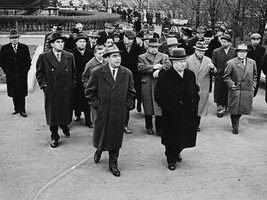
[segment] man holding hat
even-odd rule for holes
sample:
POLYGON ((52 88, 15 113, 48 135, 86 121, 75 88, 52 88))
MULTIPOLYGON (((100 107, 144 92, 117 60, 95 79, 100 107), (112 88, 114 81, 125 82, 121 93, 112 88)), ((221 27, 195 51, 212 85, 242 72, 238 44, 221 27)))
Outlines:
POLYGON ((224 114, 227 108, 228 90, 228 89, 223 80, 224 71, 226 66, 227 61, 231 59, 236 57, 236 53, 234 48, 231 45, 231 39, 230 35, 226 34, 225 34, 221 37, 221 41, 222 47, 215 49, 212 56, 212 61, 214 65, 217 69, 215 76, 214 97, 214 101, 217 105, 217 117, 219 118, 223 117, 224 114))
MULTIPOLYGON (((137 107, 140 112, 141 106, 141 81, 141 77, 137 68, 138 64, 138 57, 141 53, 141 48, 138 44, 134 43, 136 36, 135 32, 131 30, 125 30, 124 36, 123 40, 116 43, 117 48, 122 51, 121 56, 121 65, 125 67, 131 71, 133 75, 134 82, 134 86, 136 91, 137 107)), ((128 128, 128 124, 130 116, 128 112, 125 122, 125 126, 124 130, 126 134, 131 134, 131 130, 128 128)))
POLYGON ((205 53, 208 49, 205 42, 203 41, 198 41, 194 47, 195 51, 195 53, 188 58, 187 61, 187 68, 195 73, 196 81, 197 85, 198 85, 200 90, 199 93, 200 99, 198 107, 198 111, 197 130, 199 133, 200 129, 199 125, 200 127, 201 116, 207 116, 208 112, 209 96, 209 90, 210 84, 211 74, 215 74, 217 70, 214 66, 211 60, 211 59, 206 56, 204 56, 205 53))
POLYGON ((257 83, 254 94, 254 98, 256 95, 258 90, 260 78, 261 77, 262 63, 263 57, 265 53, 265 49, 264 47, 260 45, 261 37, 261 35, 257 33, 253 33, 251 36, 251 44, 248 45, 248 49, 250 50, 247 55, 247 57, 252 59, 256 62, 257 68, 257 83))
POLYGON ((71 123, 73 111, 74 89, 76 85, 76 71, 74 58, 73 54, 63 50, 66 38, 60 33, 52 33, 50 42, 52 49, 40 55, 37 61, 36 68, 36 77, 41 90, 42 89, 44 93, 45 103, 45 112, 47 125, 51 126, 50 127, 51 135, 51 142, 50 144, 52 148, 57 148, 60 137, 58 133, 58 126, 62 129, 65 136, 69 137, 70 135, 69 129, 68 125, 71 123))
POLYGON ((97 149, 94 156, 95 163, 99 162, 103 151, 109 151, 109 169, 114 176, 120 176, 120 172, 118 169, 118 161, 119 151, 122 145, 124 126, 125 118, 129 109, 133 108, 135 93, 132 72, 121 65, 121 52, 115 44, 105 48, 105 54, 102 56, 106 58, 107 62, 100 67, 94 69, 91 73, 88 84, 86 85, 85 92, 86 97, 89 103, 96 111, 96 115, 93 133, 93 146, 97 149))
POLYGON ((156 103, 162 108, 162 129, 161 142, 165 147, 165 154, 167 158, 168 166, 169 170, 175 170, 176 166, 176 162, 182 161, 182 158, 180 154, 183 149, 188 148, 195 147, 196 143, 196 126, 199 97, 198 93, 199 89, 196 82, 195 75, 192 71, 186 68, 186 51, 182 48, 173 49, 173 56, 169 58, 172 63, 172 67, 160 76, 156 85, 154 94, 156 103))
POLYGON ((28 117, 25 109, 25 98, 28 93, 28 87, 27 83, 28 77, 28 72, 30 68, 31 64, 31 59, 28 46, 19 42, 20 35, 16 29, 11 29, 9 35, 10 43, 3 46, 0 51, 0 66, 6 75, 7 93, 9 97, 12 97, 14 106, 14 110, 13 115, 20 113, 21 117, 28 117))
POLYGON ((96 45, 97 45, 97 41, 100 36, 98 35, 98 31, 96 30, 92 30, 89 34, 89 41, 87 43, 86 48, 91 50, 93 52, 96 45))
POLYGON ((152 119, 153 114, 155 118, 156 135, 160 136, 162 129, 161 123, 162 125, 161 117, 162 113, 161 109, 157 104, 154 99, 154 91, 158 78, 162 72, 167 70, 172 66, 169 60, 169 56, 158 51, 158 48, 160 45, 157 38, 150 38, 148 44, 148 48, 147 52, 139 56, 138 67, 139 72, 140 72, 142 77, 141 82, 142 100, 144 109, 145 117, 145 125, 147 134, 154 135, 152 119))
POLYGON ((230 60, 227 63, 226 69, 225 69, 223 78, 228 88, 229 95, 228 96, 228 110, 231 115, 231 121, 233 130, 232 131, 233 134, 239 134, 239 120, 242 115, 249 115, 251 112, 252 105, 254 92, 256 87, 257 79, 257 69, 255 61, 247 57, 248 52, 249 50, 246 44, 239 44, 236 50, 238 56, 230 60))
POLYGON ((75 64, 77 72, 77 82, 76 87, 74 91, 74 110, 75 120, 73 120, 77 122, 80 121, 81 116, 81 112, 83 112, 85 117, 85 126, 92 128, 92 124, 90 114, 90 107, 88 103, 84 93, 84 89, 82 81, 82 75, 84 71, 85 67, 85 66, 94 56, 93 52, 91 50, 87 49, 86 48, 86 44, 89 40, 87 35, 84 33, 79 33, 75 39, 76 44, 76 48, 72 49, 72 52, 74 56, 75 60, 75 64))

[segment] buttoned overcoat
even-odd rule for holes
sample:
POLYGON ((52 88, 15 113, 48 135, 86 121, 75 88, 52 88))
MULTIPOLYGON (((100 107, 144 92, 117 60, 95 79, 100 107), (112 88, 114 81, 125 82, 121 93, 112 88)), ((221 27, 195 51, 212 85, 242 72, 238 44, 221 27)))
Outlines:
POLYGON ((250 58, 246 58, 246 65, 244 66, 240 59, 236 57, 227 62, 227 66, 224 73, 224 81, 229 88, 228 97, 228 109, 229 113, 237 115, 250 114, 252 106, 254 91, 256 87, 257 79, 257 73, 256 62, 250 58), (237 87, 232 87, 234 85, 237 87))
POLYGON ((162 112, 161 109, 155 101, 154 98, 154 91, 158 78, 154 78, 153 75, 154 71, 153 66, 158 63, 162 64, 163 66, 163 71, 168 70, 171 66, 168 55, 158 52, 155 56, 148 52, 139 56, 138 66, 138 70, 140 71, 142 77, 141 82, 142 100, 145 114, 148 115, 152 115, 161 116, 162 112))
POLYGON ((133 106, 135 93, 132 73, 127 68, 120 66, 117 73, 116 82, 114 80, 109 67, 108 64, 105 64, 100 67, 93 69, 90 76, 88 84, 86 85, 85 92, 86 97, 89 103, 96 111, 96 115, 93 133, 93 143, 94 147, 101 151, 114 151, 120 149, 122 144, 124 123, 126 115, 129 109, 133 106))
POLYGON ((211 59, 206 56, 203 56, 201 63, 194 53, 187 60, 187 68, 192 71, 194 72, 196 78, 196 82, 199 87, 200 91, 199 92, 200 99, 198 107, 198 115, 201 116, 205 116, 208 114, 209 94, 209 88, 210 84, 211 74, 216 72, 216 68, 211 72, 209 65, 209 64, 213 64, 212 63, 211 59))
POLYGON ((194 147, 196 144, 197 117, 199 98, 198 92, 199 88, 196 83, 195 76, 193 72, 187 69, 184 70, 183 78, 172 68, 165 72, 160 76, 155 89, 155 100, 162 109, 162 118, 163 126, 161 138, 161 141, 163 145, 170 147, 182 149, 190 147, 194 147))
POLYGON ((43 89, 45 98, 45 108, 46 120, 48 125, 68 125, 72 120, 73 107, 74 93, 74 89, 76 85, 76 70, 75 65, 74 58, 73 54, 63 50, 61 57, 61 62, 59 62, 51 49, 51 50, 40 55, 37 61, 36 68, 37 68, 36 75, 37 80, 41 89, 43 89))
POLYGON ((12 97, 23 96, 27 96, 28 92, 28 86, 27 82, 28 72, 30 68, 31 64, 31 59, 28 46, 24 44, 20 43, 17 44, 17 52, 16 54, 13 48, 13 47, 10 43, 3 46, 2 47, 0 53, 0 66, 3 70, 6 75, 7 90, 8 96, 12 97))
POLYGON ((215 76, 214 93, 214 102, 218 104, 219 105, 227 105, 228 93, 228 89, 224 82, 223 81, 224 69, 225 71, 227 61, 228 61, 233 58, 236 57, 236 53, 234 48, 230 47, 230 48, 227 54, 225 52, 223 48, 221 47, 216 49, 215 49, 212 55, 212 61, 216 68, 217 68, 217 72, 215 76))

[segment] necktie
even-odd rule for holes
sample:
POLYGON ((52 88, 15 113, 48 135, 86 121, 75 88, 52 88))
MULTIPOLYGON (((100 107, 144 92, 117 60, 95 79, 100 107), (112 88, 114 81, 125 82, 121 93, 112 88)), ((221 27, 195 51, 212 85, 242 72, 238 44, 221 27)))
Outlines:
POLYGON ((57 57, 57 58, 60 63, 60 54, 58 52, 57 57))
POLYGON ((115 81, 115 68, 114 70, 113 68, 112 73, 114 79, 115 81))
POLYGON ((15 53, 17 53, 17 49, 16 45, 13 46, 15 53))

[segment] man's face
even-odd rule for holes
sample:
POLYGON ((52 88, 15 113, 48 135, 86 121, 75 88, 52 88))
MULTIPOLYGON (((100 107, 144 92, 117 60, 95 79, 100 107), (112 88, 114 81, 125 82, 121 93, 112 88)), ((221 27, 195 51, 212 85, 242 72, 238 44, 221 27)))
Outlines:
POLYGON ((140 47, 143 43, 142 39, 140 37, 136 37, 136 44, 140 45, 140 47))
POLYGON ((246 51, 241 50, 237 52, 237 56, 242 60, 246 58, 247 56, 247 51, 246 51))
POLYGON ((10 37, 12 38, 8 38, 10 39, 10 43, 14 45, 18 43, 19 41, 19 37, 10 37))
POLYGON ((251 43, 253 46, 257 46, 260 42, 261 41, 260 38, 253 38, 251 39, 251 43))
POLYGON ((124 43, 127 45, 132 45, 132 44, 134 40, 135 39, 131 39, 126 36, 124 36, 124 43))
POLYGON ((202 58, 204 55, 205 51, 200 50, 196 49, 195 50, 195 55, 196 53, 197 57, 202 58))
POLYGON ((113 53, 108 57, 107 58, 107 62, 108 60, 109 64, 112 68, 116 68, 120 66, 121 62, 121 57, 120 53, 113 53))
POLYGON ((51 44, 52 48, 57 51, 62 51, 64 47, 64 40, 62 39, 58 39, 56 40, 52 43, 51 44))
POLYGON ((114 42, 112 38, 108 38, 105 43, 106 48, 107 47, 113 45, 114 42))
POLYGON ((224 49, 226 49, 230 46, 230 42, 224 39, 221 39, 221 44, 224 49))
POLYGON ((96 58, 101 61, 103 60, 103 56, 105 51, 104 52, 104 48, 100 50, 100 49, 97 50, 94 55, 95 55, 96 58))
POLYGON ((53 26, 51 31, 54 33, 55 31, 56 33, 57 27, 57 26, 53 26))
POLYGON ((195 35, 199 38, 203 38, 204 37, 204 33, 200 32, 202 33, 199 32, 195 35))
POLYGON ((185 35, 184 36, 183 34, 182 39, 187 42, 189 41, 189 36, 185 35))
POLYGON ((86 40, 84 39, 79 39, 76 43, 77 48, 80 50, 84 50, 86 46, 86 40))
POLYGON ((156 54, 158 53, 158 47, 156 46, 148 46, 148 52, 155 55, 156 54))
POLYGON ((217 36, 220 37, 224 34, 222 31, 217 31, 217 36))
POLYGON ((169 46, 168 49, 168 53, 169 51, 170 55, 173 55, 173 49, 177 48, 179 46, 177 45, 172 45, 174 46, 169 46))
POLYGON ((174 60, 172 61, 173 67, 176 71, 181 72, 185 70, 186 66, 186 60, 185 59, 183 60, 174 60))
POLYGON ((80 32, 84 31, 83 30, 83 26, 81 25, 77 25, 76 27, 79 31, 80 32))
POLYGON ((98 38, 93 36, 90 36, 89 39, 90 42, 96 44, 98 38))

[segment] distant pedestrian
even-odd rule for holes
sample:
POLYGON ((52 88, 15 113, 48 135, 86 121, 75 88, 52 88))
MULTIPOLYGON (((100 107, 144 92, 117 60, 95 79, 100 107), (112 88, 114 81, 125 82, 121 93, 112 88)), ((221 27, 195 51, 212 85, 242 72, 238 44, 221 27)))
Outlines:
POLYGON ((261 63, 263 73, 265 74, 265 100, 267 104, 267 53, 266 53, 263 58, 262 65, 261 63))
POLYGON ((214 96, 214 101, 217 105, 217 117, 219 118, 223 117, 223 116, 227 110, 228 90, 228 89, 223 80, 224 71, 226 67, 226 63, 231 59, 236 57, 236 53, 234 48, 232 47, 231 46, 231 39, 230 35, 226 34, 225 33, 222 37, 221 35, 221 41, 222 47, 215 49, 212 56, 212 61, 214 65, 217 69, 217 71, 215 75, 214 96))
POLYGON ((85 126, 92 128, 92 124, 90 114, 90 107, 88 103, 84 93, 84 89, 82 81, 82 75, 84 71, 85 67, 86 64, 92 59, 94 55, 92 51, 91 50, 86 48, 86 44, 89 40, 87 35, 84 33, 79 33, 75 39, 76 44, 76 48, 72 49, 72 52, 74 56, 75 60, 75 64, 77 71, 77 82, 76 87, 74 91, 74 113, 75 117, 74 121, 78 122, 81 118, 81 113, 83 112, 84 113, 85 121, 85 126))
POLYGON ((256 62, 257 68, 257 84, 254 93, 254 98, 257 94, 260 80, 262 68, 262 63, 263 57, 265 53, 265 49, 264 47, 260 45, 261 37, 261 35, 257 33, 253 33, 251 36, 251 43, 252 44, 248 45, 248 49, 250 50, 247 55, 247 57, 252 59, 256 62))
POLYGON ((167 158, 168 166, 169 170, 175 170, 176 166, 176 162, 182 162, 181 151, 186 148, 195 147, 196 143, 198 103, 199 103, 199 88, 197 85, 194 73, 190 70, 186 68, 186 51, 182 48, 173 49, 173 56, 169 58, 172 63, 172 67, 160 76, 156 85, 154 94, 155 96, 155 100, 162 110, 162 120, 163 124, 162 129, 161 142, 165 147, 165 154, 167 158))
POLYGON ((50 44, 51 42, 52 49, 40 55, 37 61, 36 67, 37 69, 36 73, 36 77, 40 87, 44 91, 45 105, 46 124, 50 126, 51 136, 51 142, 50 144, 52 148, 57 148, 60 137, 58 133, 58 127, 62 128, 64 134, 68 137, 70 136, 70 133, 68 125, 71 123, 72 119, 73 109, 74 93, 74 89, 76 86, 76 71, 74 58, 73 54, 63 50, 66 38, 60 33, 54 33, 51 37, 50 44))
POLYGON ((16 29, 11 29, 9 35, 10 43, 3 46, 0 51, 0 66, 3 70, 6 75, 7 91, 8 96, 13 98, 14 110, 13 115, 20 113, 21 117, 27 117, 25 106, 25 99, 28 93, 28 83, 27 85, 28 77, 28 72, 30 68, 31 64, 31 59, 29 49, 27 45, 19 42, 20 35, 16 29))
POLYGON ((118 161, 119 151, 122 145, 124 126, 125 118, 128 111, 133 106, 135 93, 132 72, 126 68, 120 65, 121 61, 120 51, 115 44, 106 48, 104 56, 107 60, 106 64, 93 70, 90 76, 89 81, 85 89, 85 93, 89 103, 96 111, 96 117, 94 125, 93 138, 93 146, 97 149, 94 156, 95 163, 99 162, 103 151, 109 151, 109 169, 114 176, 120 176, 120 172, 118 169, 118 161))
POLYGON ((248 52, 249 50, 245 44, 239 44, 236 50, 237 52, 237 57, 232 59, 227 62, 227 66, 224 72, 223 78, 228 88, 228 110, 231 115, 232 129, 233 127, 232 134, 239 134, 239 120, 242 115, 249 115, 251 112, 252 105, 254 92, 256 87, 257 79, 257 69, 255 61, 247 57, 248 52))

